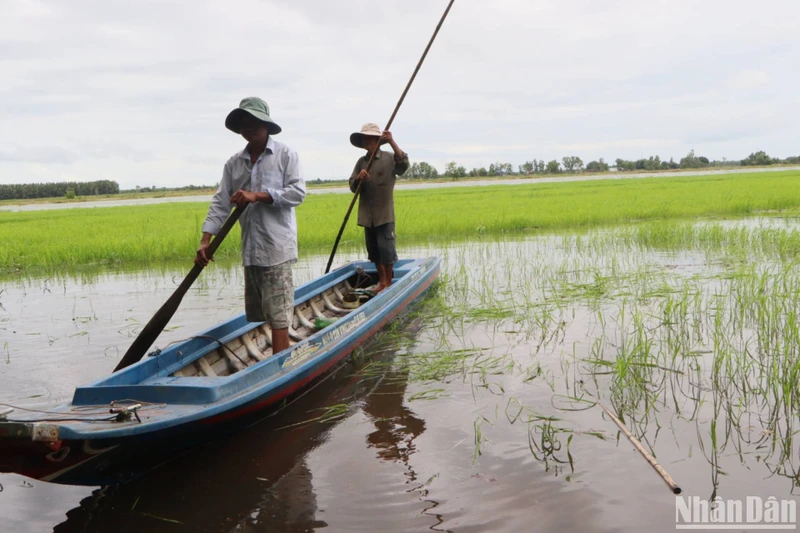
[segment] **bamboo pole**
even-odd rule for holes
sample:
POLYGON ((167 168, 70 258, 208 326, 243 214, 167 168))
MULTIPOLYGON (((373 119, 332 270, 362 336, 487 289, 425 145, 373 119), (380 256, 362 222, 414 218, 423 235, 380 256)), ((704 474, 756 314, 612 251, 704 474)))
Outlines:
POLYGON ((604 405, 598 401, 598 404, 626 436, 634 446, 658 473, 669 487, 673 494, 680 494, 682 490, 665 470, 657 461, 643 446, 639 441, 615 415, 604 405))
MULTIPOLYGON (((395 117, 403 102, 433 43, 455 0, 450 1, 421 57, 398 102, 384 130, 385 131, 390 129, 395 117)), ((360 180, 349 206, 333 246, 325 271, 325 275, 330 271, 339 243, 353 208, 359 196, 361 189, 362 183, 360 180)), ((371 153, 367 164, 365 170, 369 171, 374 159, 376 153, 380 148, 380 142, 371 153)))

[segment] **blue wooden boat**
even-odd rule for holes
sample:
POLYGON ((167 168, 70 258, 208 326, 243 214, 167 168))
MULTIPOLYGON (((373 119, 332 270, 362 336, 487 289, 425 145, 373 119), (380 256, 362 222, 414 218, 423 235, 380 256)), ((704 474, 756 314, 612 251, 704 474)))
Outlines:
POLYGON ((299 391, 347 357, 357 347, 421 296, 439 275, 439 258, 403 260, 395 264, 395 280, 389 288, 367 300, 350 303, 360 287, 376 276, 371 262, 353 262, 296 289, 291 348, 273 355, 269 328, 261 323, 250 323, 241 315, 161 351, 152 352, 149 357, 102 380, 77 388, 71 402, 44 412, 12 411, 0 412, 0 472, 14 472, 39 480, 82 485, 117 484, 134 476, 147 452, 159 451, 166 455, 236 426, 299 391))

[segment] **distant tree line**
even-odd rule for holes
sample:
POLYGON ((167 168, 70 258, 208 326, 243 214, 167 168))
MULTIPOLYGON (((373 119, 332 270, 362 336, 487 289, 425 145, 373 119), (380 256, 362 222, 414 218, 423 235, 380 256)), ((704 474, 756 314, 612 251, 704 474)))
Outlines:
POLYGON ((746 158, 739 163, 743 166, 763 166, 775 164, 800 164, 800 156, 796 156, 788 157, 782 160, 778 158, 772 158, 763 151, 752 153, 746 158))
POLYGON ((414 162, 404 174, 404 177, 411 179, 431 179, 439 177, 438 171, 431 165, 426 162, 414 162))
POLYGON ((566 172, 570 173, 587 172, 604 172, 609 170, 609 165, 601 158, 597 161, 592 161, 584 166, 582 159, 576 156, 563 157, 561 162, 554 160, 547 162, 540 160, 533 159, 515 167, 510 163, 495 162, 486 167, 478 167, 468 170, 463 166, 454 161, 447 163, 444 171, 441 175, 436 168, 426 162, 415 162, 402 177, 406 179, 430 179, 442 177, 456 179, 466 177, 491 177, 515 175, 558 174, 566 172))
POLYGON ((122 190, 123 193, 129 193, 133 192, 138 193, 161 192, 176 191, 188 191, 201 190, 216 189, 218 185, 190 185, 178 187, 159 187, 154 185, 152 186, 144 186, 146 187, 137 186, 133 189, 122 190))
POLYGON ((87 196, 119 193, 119 186, 117 182, 106 180, 101 180, 90 182, 70 182, 48 183, 18 184, 0 184, 0 200, 66 197, 87 196))
POLYGON ((533 159, 515 167, 510 163, 493 163, 486 167, 468 169, 454 161, 447 163, 441 175, 435 167, 426 162, 414 162, 402 178, 409 179, 432 179, 442 177, 454 179, 466 177, 489 177, 513 175, 536 175, 591 172, 608 172, 613 168, 620 172, 637 171, 656 171, 686 169, 697 169, 709 167, 760 166, 779 164, 800 164, 800 156, 783 159, 772 158, 763 151, 756 152, 741 160, 728 160, 724 158, 720 161, 712 161, 704 156, 697 156, 693 149, 677 163, 674 159, 662 160, 658 155, 636 160, 615 159, 614 166, 609 165, 603 158, 586 163, 578 156, 563 157, 561 161, 555 160, 548 161, 533 159))
MULTIPOLYGON (((570 156, 548 161, 533 159, 515 167, 510 163, 494 162, 487 167, 478 167, 468 170, 454 161, 448 162, 442 174, 432 165, 424 161, 414 162, 401 178, 417 180, 444 178, 457 179, 467 177, 493 177, 515 175, 544 175, 607 172, 613 168, 620 172, 637 171, 654 171, 716 167, 749 166, 765 166, 777 164, 800 164, 800 156, 794 156, 783 159, 771 157, 763 151, 754 152, 742 160, 732 160, 710 161, 707 157, 699 156, 692 150, 678 162, 662 160, 658 155, 636 160, 616 159, 613 167, 602 158, 585 163, 579 156, 570 156)), ((115 194, 122 192, 157 192, 216 189, 217 185, 191 185, 179 187, 136 186, 136 188, 121 191, 117 182, 108 180, 89 182, 70 182, 27 184, 0 184, 0 200, 67 197, 115 194)), ((309 184, 328 184, 329 180, 308 180, 309 184)))

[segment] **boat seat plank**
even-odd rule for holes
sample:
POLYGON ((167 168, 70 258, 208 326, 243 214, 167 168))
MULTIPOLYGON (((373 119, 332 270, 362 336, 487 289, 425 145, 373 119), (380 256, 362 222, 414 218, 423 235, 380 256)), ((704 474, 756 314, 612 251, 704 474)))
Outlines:
POLYGON ((292 327, 291 326, 287 329, 289 329, 289 335, 290 339, 294 339, 296 341, 302 340, 304 337, 300 334, 292 327))
POLYGON ((204 357, 197 360, 196 363, 198 367, 202 374, 209 377, 214 377, 218 375, 212 368, 210 364, 205 360, 205 357, 204 357))
POLYGON ((310 300, 310 306, 316 318, 324 318, 326 317, 322 311, 314 300, 310 300))
POLYGON ((339 302, 343 302, 343 295, 339 287, 337 286, 333 288, 335 294, 339 301, 339 302))
POLYGON ((313 323, 309 321, 300 308, 300 306, 295 308, 295 315, 303 326, 310 329, 314 329, 313 323))
POLYGON ((263 324, 260 328, 264 334, 268 345, 271 346, 273 345, 271 329, 265 324, 263 324))
POLYGON ((261 361, 264 359, 263 355, 258 348, 253 340, 249 336, 249 334, 245 334, 242 338, 244 344, 247 350, 249 356, 257 361, 261 361))
POLYGON ((224 356, 219 358, 216 362, 210 365, 213 370, 217 376, 226 376, 230 374, 230 367, 227 359, 224 356))
POLYGON ((335 313, 343 314, 347 314, 349 312, 333 304, 327 292, 323 294, 323 300, 326 307, 331 311, 335 313))
POLYGON ((247 366, 241 362, 231 351, 230 349, 226 349, 220 348, 224 353, 226 359, 231 367, 232 373, 242 370, 247 366))

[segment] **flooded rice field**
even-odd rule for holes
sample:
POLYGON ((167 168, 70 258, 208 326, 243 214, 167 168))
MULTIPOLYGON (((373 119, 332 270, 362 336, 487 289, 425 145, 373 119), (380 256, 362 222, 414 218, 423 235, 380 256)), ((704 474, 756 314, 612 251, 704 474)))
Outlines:
MULTIPOLYGON (((194 531, 220 532, 301 531, 675 531, 676 497, 600 406, 614 412, 683 489, 682 497, 796 500, 800 460, 796 434, 800 401, 800 273, 796 265, 800 243, 794 220, 769 219, 740 222, 645 224, 578 234, 555 234, 401 249, 403 257, 437 255, 444 259, 440 284, 401 321, 386 329, 336 371, 285 408, 240 431, 199 446, 120 487, 67 487, 0 473, 2 530, 15 532, 194 531)), ((143 325, 183 278, 183 269, 167 268, 162 271, 100 273, 0 280, 0 403, 39 410, 69 399, 75 386, 106 376, 143 325)), ((162 347, 241 312, 242 274, 237 265, 217 265, 204 273, 156 345, 162 347)), ((327 257, 303 257, 294 270, 297 284, 321 275, 327 257)), ((360 256, 353 248, 340 255, 342 261, 360 256)))

